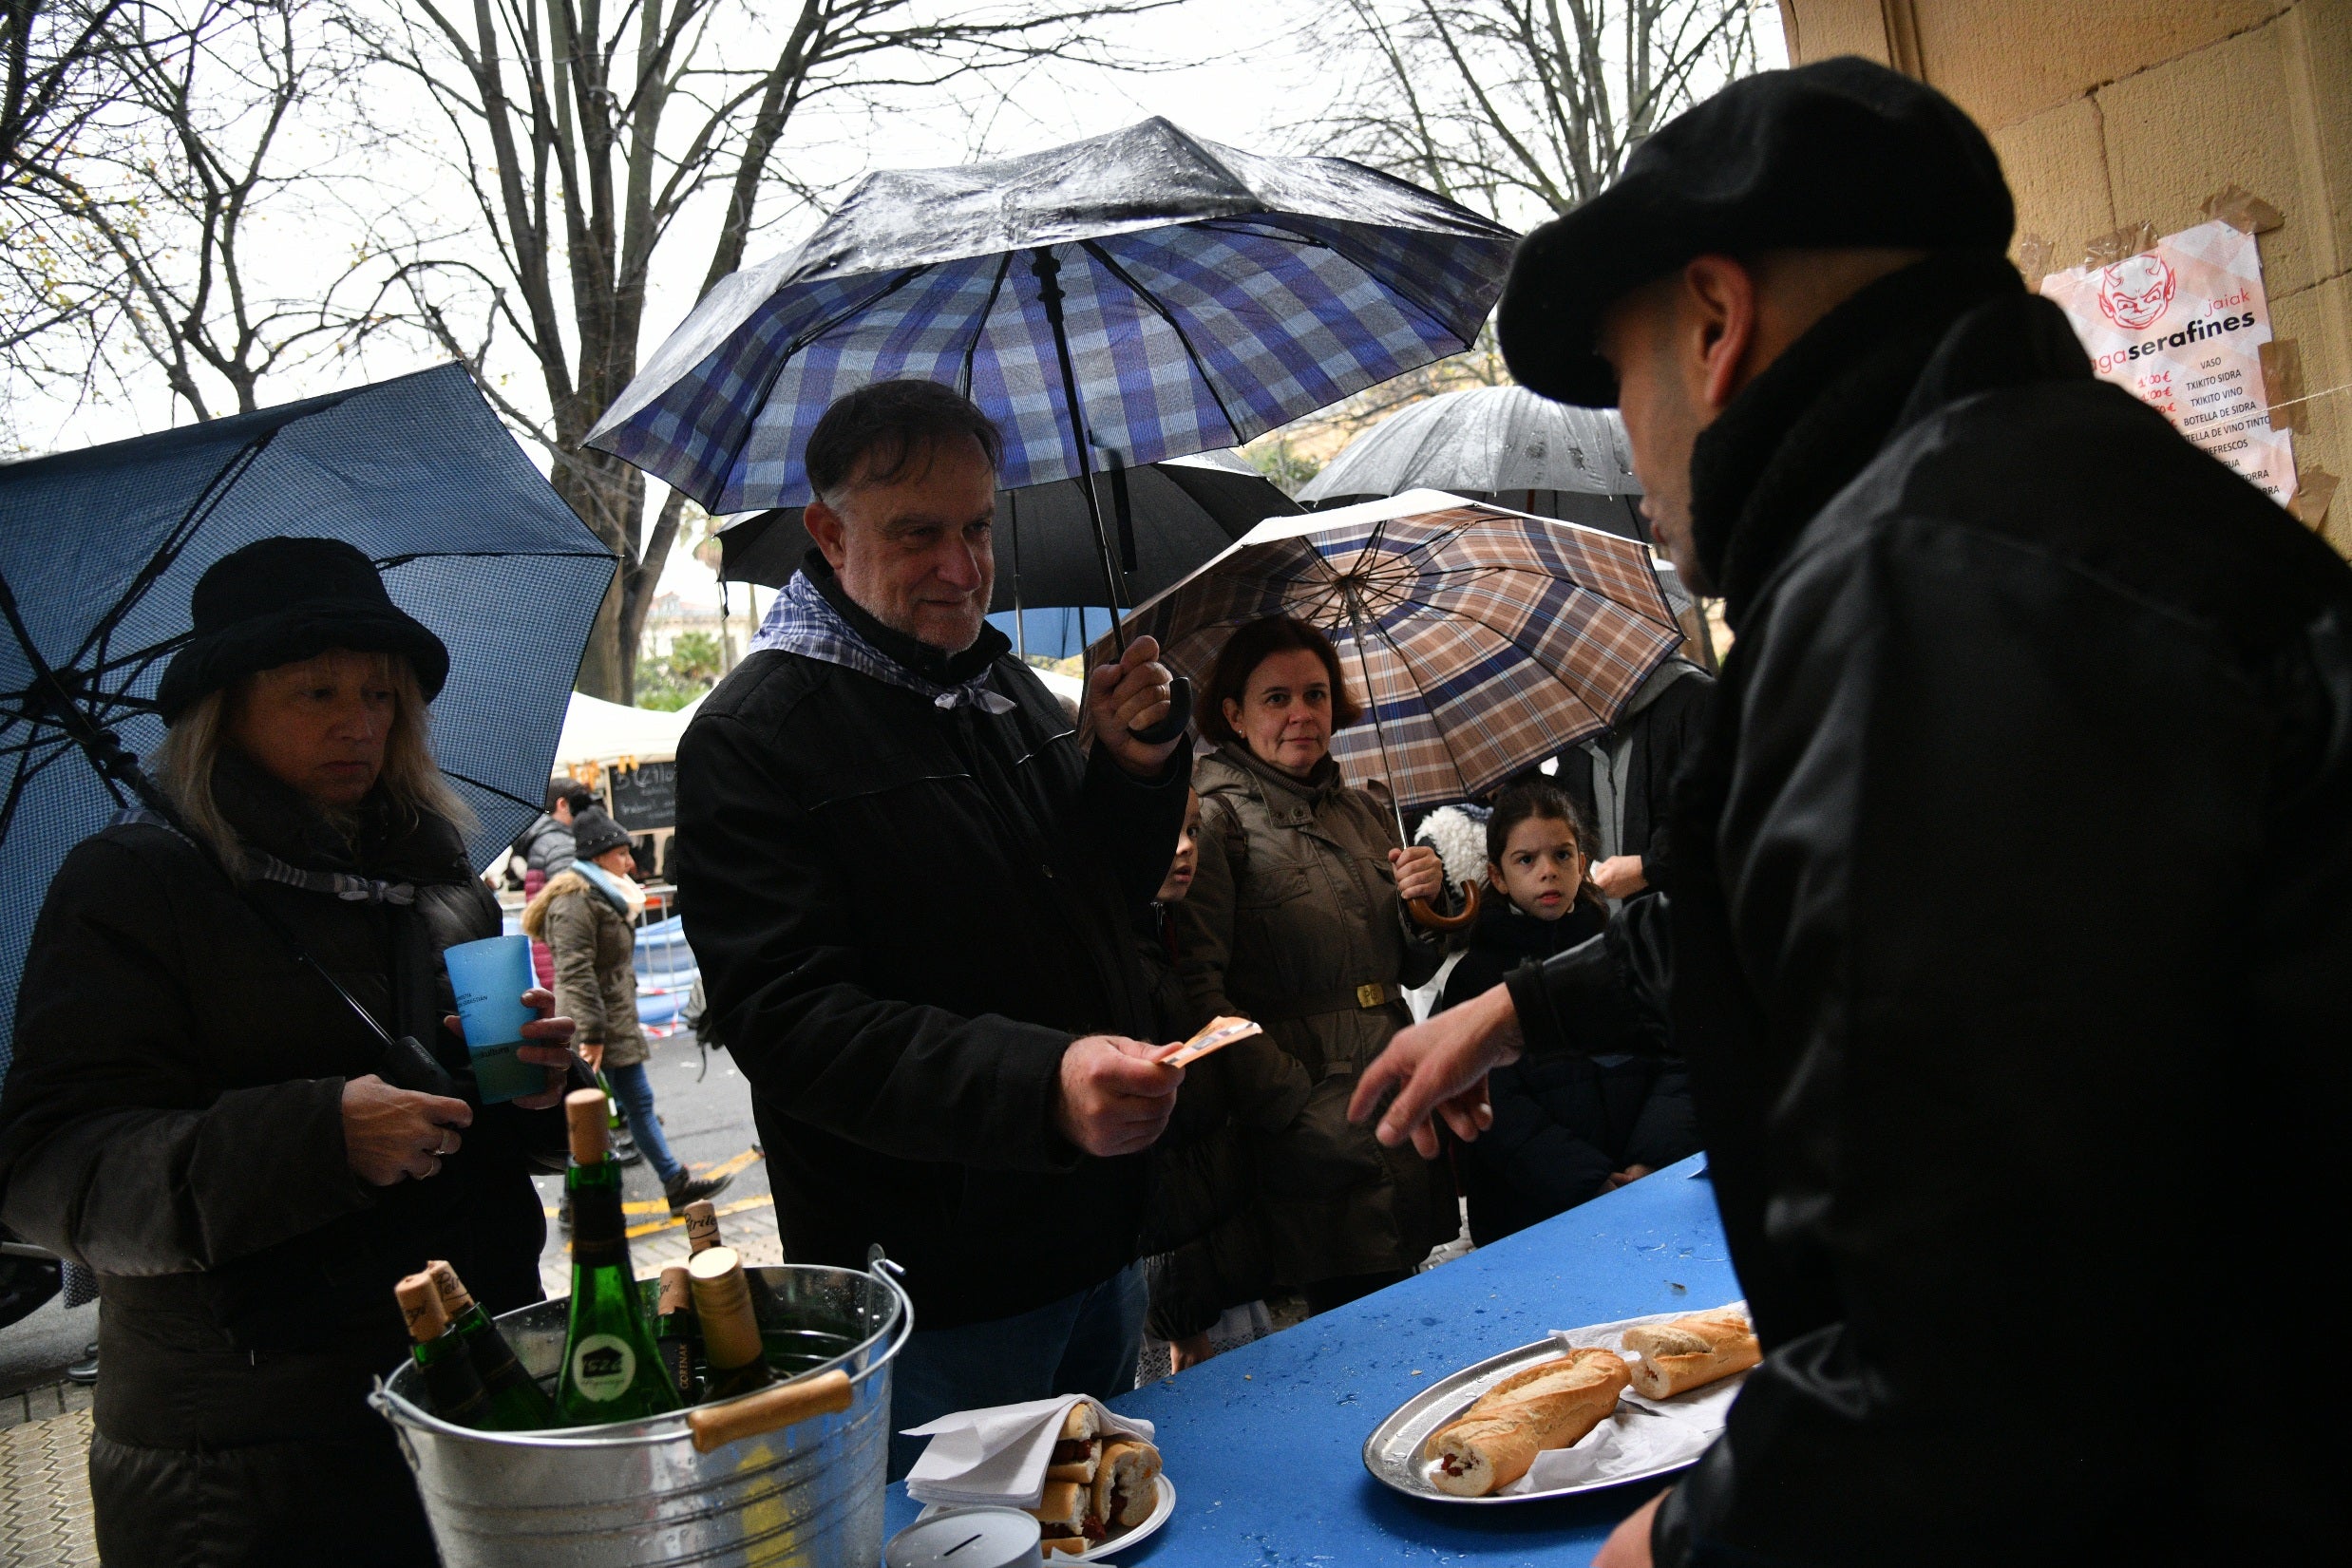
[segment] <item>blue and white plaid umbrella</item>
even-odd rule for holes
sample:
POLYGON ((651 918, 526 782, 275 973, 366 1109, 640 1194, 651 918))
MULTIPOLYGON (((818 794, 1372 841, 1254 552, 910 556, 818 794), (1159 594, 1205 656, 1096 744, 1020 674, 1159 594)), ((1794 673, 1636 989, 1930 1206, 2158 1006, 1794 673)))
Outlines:
MULTIPOLYGON (((958 386, 999 424, 1008 445, 999 482, 1009 489, 1091 475, 1106 450, 1131 465, 1230 445, 1470 345, 1500 291, 1514 236, 1507 229, 1416 187, 1341 159, 1270 159, 1206 142, 1160 119, 1020 159, 868 176, 799 250, 725 278, 669 338, 588 438, 722 514, 804 504, 810 497, 802 453, 815 424, 834 398, 876 380, 911 376, 958 386)), ((1106 579, 1113 563, 1096 524, 1106 579)))

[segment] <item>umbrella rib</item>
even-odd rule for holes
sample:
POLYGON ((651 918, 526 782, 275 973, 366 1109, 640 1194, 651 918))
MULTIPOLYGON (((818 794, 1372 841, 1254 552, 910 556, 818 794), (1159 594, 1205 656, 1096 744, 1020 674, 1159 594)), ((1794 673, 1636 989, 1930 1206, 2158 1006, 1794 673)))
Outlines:
MULTIPOLYGON (((285 426, 274 426, 237 450, 206 483, 167 535, 164 541, 110 609, 97 620, 68 662, 69 668, 95 650, 103 659, 104 647, 121 619, 169 569, 230 489, 285 426)), ((16 623, 11 594, 9 619, 16 623)), ((27 636, 18 622, 20 641, 27 636)))
POLYGON ((1175 335, 1216 404, 1229 432, 1239 440, 1242 428, 1234 419, 1210 370, 1173 314, 1162 301, 1142 287, 1095 239, 1080 241, 1081 248, 1160 318, 1175 335))
POLYGON ((517 795, 502 787, 472 777, 444 765, 439 769, 447 777, 471 785, 492 795, 537 811, 541 808, 542 803, 517 795))
MULTIPOLYGON (((1462 796, 1467 799, 1470 792, 1461 761, 1442 725, 1437 723, 1433 708, 1431 714, 1431 726, 1455 775, 1462 796)), ((1412 660, 1396 638, 1375 621, 1371 628, 1392 650, 1413 689, 1417 691, 1422 690, 1415 675, 1412 660)))
POLYGON ((964 352, 958 388, 969 399, 977 349, 996 303, 1001 293, 1015 253, 1008 249, 1002 256, 988 296, 977 315, 973 332, 964 352))

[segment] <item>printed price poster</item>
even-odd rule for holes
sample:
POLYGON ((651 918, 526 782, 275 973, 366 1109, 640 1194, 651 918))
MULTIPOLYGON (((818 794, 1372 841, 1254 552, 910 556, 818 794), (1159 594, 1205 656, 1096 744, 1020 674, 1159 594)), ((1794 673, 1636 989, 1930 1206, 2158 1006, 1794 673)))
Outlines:
POLYGON ((2166 415, 2192 443, 2228 463, 2284 506, 2297 490, 2290 431, 2272 428, 2258 349, 2273 336, 2254 236, 2217 220, 2163 238, 2152 250, 2108 264, 2050 274, 2039 293, 2066 311, 2100 377, 2124 387, 2166 415))

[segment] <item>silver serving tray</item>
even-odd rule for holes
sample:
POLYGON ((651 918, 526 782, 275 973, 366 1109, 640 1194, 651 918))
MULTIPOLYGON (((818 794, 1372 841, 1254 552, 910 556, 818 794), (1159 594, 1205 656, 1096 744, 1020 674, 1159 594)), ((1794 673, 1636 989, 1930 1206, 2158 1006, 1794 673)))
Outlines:
MULTIPOLYGON (((1557 1488, 1466 1498, 1442 1491, 1429 1482, 1421 1450, 1432 1432, 1454 1418, 1489 1386, 1530 1365, 1561 1355, 1565 1342, 1617 1348, 1622 1331, 1639 1324, 1669 1321, 1684 1313, 1671 1312, 1586 1326, 1498 1354, 1458 1370, 1427 1387, 1392 1412, 1366 1439, 1361 1454, 1366 1468, 1376 1480, 1407 1497, 1451 1504, 1505 1505, 1603 1490, 1676 1473, 1698 1462, 1707 1444, 1696 1441, 1687 1454, 1639 1469, 1582 1481, 1557 1488)), ((1736 1387, 1748 1375, 1742 1371, 1724 1383, 1736 1387)))

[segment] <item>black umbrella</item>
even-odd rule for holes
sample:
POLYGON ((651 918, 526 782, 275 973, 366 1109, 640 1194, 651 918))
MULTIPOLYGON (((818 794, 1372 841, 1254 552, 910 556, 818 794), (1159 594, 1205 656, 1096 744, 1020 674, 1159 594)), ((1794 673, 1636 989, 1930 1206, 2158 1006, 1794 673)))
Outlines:
MULTIPOLYGON (((1141 599, 1174 585, 1267 517, 1298 514, 1302 509, 1244 461, 1228 452, 1214 452, 1129 468, 1115 468, 1095 482, 1109 496, 1114 549, 1130 592, 1141 599)), ((996 514, 997 576, 991 613, 1096 605, 1102 598, 1099 558, 1092 539, 1092 518, 1079 481, 1070 480, 999 492, 996 514)), ((722 578, 782 587, 799 567, 810 545, 799 507, 775 508, 735 522, 719 533, 722 578)))

